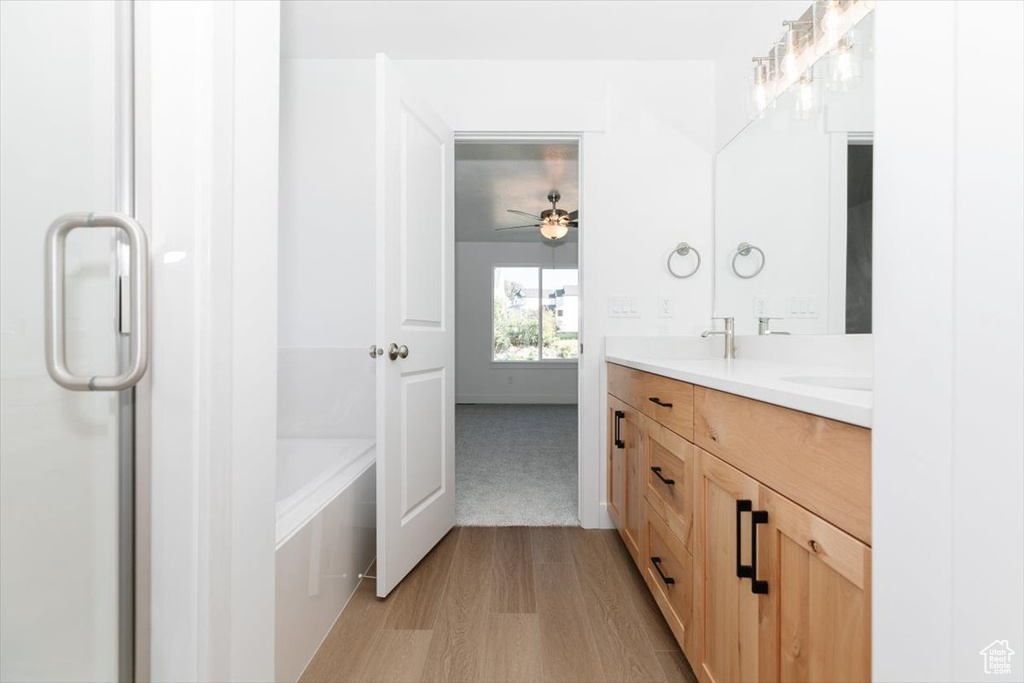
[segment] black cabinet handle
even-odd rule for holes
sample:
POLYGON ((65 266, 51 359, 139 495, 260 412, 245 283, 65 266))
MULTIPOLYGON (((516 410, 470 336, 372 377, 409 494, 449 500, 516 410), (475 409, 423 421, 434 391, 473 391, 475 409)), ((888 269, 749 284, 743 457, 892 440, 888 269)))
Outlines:
POLYGON ((666 577, 662 571, 660 567, 661 559, 660 557, 651 557, 650 559, 655 569, 663 581, 667 585, 671 585, 675 583, 675 579, 672 577, 666 577))
POLYGON ((649 401, 654 403, 662 407, 670 408, 674 405, 671 403, 662 402, 658 397, 649 397, 649 401))
POLYGON ((752 512, 752 500, 736 500, 736 574, 738 578, 753 578, 753 566, 741 564, 741 528, 741 514, 744 512, 752 512))
POLYGON ((663 476, 661 472, 663 468, 653 466, 649 468, 661 481, 667 485, 674 485, 675 482, 674 479, 668 479, 663 476))
POLYGON ((622 449, 625 447, 625 443, 620 436, 620 420, 625 417, 624 411, 615 410, 614 415, 614 444, 616 448, 622 449))
POLYGON ((751 577, 752 581, 751 588, 753 594, 768 594, 768 582, 757 578, 757 524, 767 524, 768 520, 768 513, 766 510, 752 511, 751 534, 751 577))

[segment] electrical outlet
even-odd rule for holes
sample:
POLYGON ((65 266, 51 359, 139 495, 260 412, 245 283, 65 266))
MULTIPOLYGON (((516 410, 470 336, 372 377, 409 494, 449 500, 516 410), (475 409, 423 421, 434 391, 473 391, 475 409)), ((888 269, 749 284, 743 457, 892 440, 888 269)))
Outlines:
POLYGON ((506 380, 508 385, 509 383, 510 385, 514 383, 514 378, 512 375, 508 375, 506 380))
POLYGON ((768 297, 764 296, 756 296, 754 299, 754 314, 758 317, 766 317, 770 314, 768 312, 769 306, 768 297))
POLYGON ((668 318, 673 317, 672 300, 668 297, 658 297, 658 316, 662 318, 668 318))

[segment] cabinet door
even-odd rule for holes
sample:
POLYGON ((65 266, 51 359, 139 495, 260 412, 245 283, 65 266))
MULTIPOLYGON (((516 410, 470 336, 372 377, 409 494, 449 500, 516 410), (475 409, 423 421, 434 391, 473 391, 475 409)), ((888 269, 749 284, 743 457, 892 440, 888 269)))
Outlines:
POLYGON ((706 683, 759 680, 759 595, 752 593, 752 580, 746 574, 751 562, 751 512, 758 504, 759 486, 756 481, 699 448, 694 448, 698 460, 696 532, 695 539, 695 627, 701 633, 697 671, 699 677, 706 683))
POLYGON ((625 459, 625 517, 621 529, 623 539, 635 562, 640 566, 642 559, 641 537, 643 526, 644 507, 643 502, 643 487, 644 451, 643 426, 644 418, 635 410, 630 408, 625 411, 625 417, 621 420, 620 437, 624 444, 623 450, 625 459))
POLYGON ((628 406, 610 394, 608 394, 608 472, 607 481, 608 493, 607 510, 616 528, 621 530, 624 524, 626 505, 626 472, 625 465, 626 461, 625 444, 620 435, 628 406))
POLYGON ((761 501, 768 514, 767 524, 759 529, 759 553, 765 566, 757 571, 768 583, 768 592, 762 596, 761 647, 761 681, 870 681, 870 549, 861 542, 777 493, 762 486, 761 501))

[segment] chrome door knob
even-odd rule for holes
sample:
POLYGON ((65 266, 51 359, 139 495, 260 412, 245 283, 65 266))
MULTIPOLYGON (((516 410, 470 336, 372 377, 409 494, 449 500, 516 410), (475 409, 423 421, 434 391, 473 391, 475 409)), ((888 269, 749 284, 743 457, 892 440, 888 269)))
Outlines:
POLYGON ((404 345, 400 346, 394 343, 390 343, 388 350, 388 358, 393 361, 399 358, 404 359, 408 357, 409 353, 408 347, 404 345))
POLYGON ((371 358, 376 358, 384 354, 384 349, 379 348, 374 344, 369 346, 369 354, 371 358))

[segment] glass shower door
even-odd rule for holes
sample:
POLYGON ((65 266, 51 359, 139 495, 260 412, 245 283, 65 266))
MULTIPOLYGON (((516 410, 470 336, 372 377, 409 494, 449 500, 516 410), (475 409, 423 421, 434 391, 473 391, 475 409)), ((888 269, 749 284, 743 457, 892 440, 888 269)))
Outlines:
POLYGON ((0 654, 0 681, 130 680, 132 663, 131 468, 133 390, 100 391, 102 380, 73 391, 58 385, 47 371, 44 245, 48 227, 59 215, 84 211, 83 226, 67 233, 61 272, 53 277, 64 298, 53 318, 66 347, 55 355, 75 375, 101 379, 122 373, 138 316, 133 301, 123 230, 86 226, 90 212, 131 212, 131 4, 106 1, 32 2, 0 1, 0 654))

